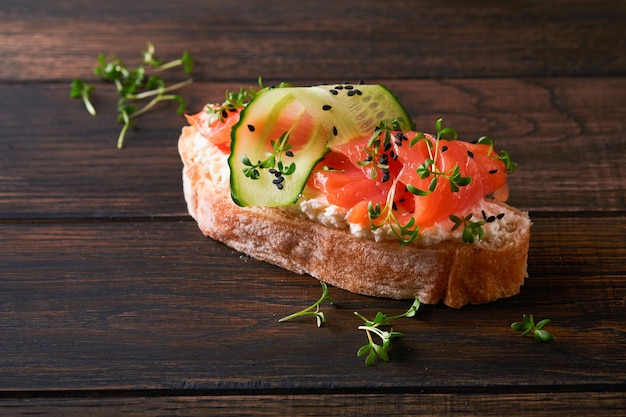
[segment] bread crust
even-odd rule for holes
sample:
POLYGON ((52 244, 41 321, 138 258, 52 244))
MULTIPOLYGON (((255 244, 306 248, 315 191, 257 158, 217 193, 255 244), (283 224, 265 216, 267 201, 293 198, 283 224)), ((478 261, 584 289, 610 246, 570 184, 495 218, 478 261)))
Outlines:
POLYGON ((189 212, 196 221, 203 234, 252 257, 300 274, 307 274, 336 287, 355 293, 371 296, 404 299, 419 297, 420 301, 427 304, 443 303, 456 309, 468 304, 481 304, 517 294, 527 274, 527 260, 530 238, 530 221, 527 214, 500 202, 502 212, 515 215, 520 220, 511 225, 495 245, 480 245, 451 240, 429 245, 417 244, 402 245, 393 240, 381 241, 354 236, 349 230, 328 227, 307 218, 304 214, 278 208, 252 207, 240 207, 233 203, 227 181, 211 170, 210 160, 203 157, 208 153, 220 152, 216 147, 196 133, 196 128, 190 126, 183 128, 179 141, 179 150, 183 164, 183 189, 189 212))

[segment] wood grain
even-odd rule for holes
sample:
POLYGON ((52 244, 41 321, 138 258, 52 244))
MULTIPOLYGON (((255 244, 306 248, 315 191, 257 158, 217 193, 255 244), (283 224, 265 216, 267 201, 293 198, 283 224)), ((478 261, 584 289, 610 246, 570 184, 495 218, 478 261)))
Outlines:
POLYGON ((62 413, 65 417, 81 417, 87 415, 95 417, 115 415, 155 417, 163 415, 163 409, 171 415, 205 416, 209 413, 215 413, 221 416, 250 416, 299 415, 314 416, 345 415, 347 410, 359 416, 377 416, 404 417, 408 415, 486 416, 501 415, 532 415, 538 417, 560 415, 568 415, 573 409, 579 417, 622 416, 626 414, 626 403, 622 393, 607 392, 575 393, 521 393, 517 394, 479 393, 417 393, 399 394, 395 393, 311 395, 252 395, 244 397, 222 396, 189 396, 122 398, 53 399, 6 400, 2 402, 6 417, 34 414, 62 413))
POLYGON ((434 78, 623 75, 626 67, 625 37, 626 4, 610 0, 574 0, 509 2, 456 0, 442 4, 434 0, 381 2, 375 0, 284 3, 253 0, 226 2, 183 0, 175 2, 154 2, 114 0, 86 5, 75 1, 21 0, 3 5, 0 14, 0 46, 0 80, 67 80, 79 74, 90 74, 98 53, 116 54, 129 62, 136 59, 147 41, 153 42, 164 56, 178 56, 184 48, 193 53, 203 65, 197 71, 202 80, 245 80, 262 75, 267 78, 289 79, 434 78))
POLYGON ((0 225, 0 251, 3 255, 3 275, 0 284, 0 305, 2 309, 0 359, 0 390, 148 389, 241 390, 296 389, 426 389, 448 387, 451 377, 456 387, 550 386, 554 389, 573 385, 622 386, 626 364, 622 353, 626 337, 622 324, 626 307, 626 281, 622 261, 626 258, 624 218, 591 218, 574 228, 570 219, 536 219, 530 256, 530 275, 520 295, 486 305, 454 310, 439 306, 424 306, 414 320, 403 320, 394 326, 407 334, 391 349, 392 361, 368 368, 354 355, 366 337, 358 331, 354 310, 371 317, 379 310, 397 314, 407 309, 410 301, 377 300, 331 289, 334 306, 323 306, 330 321, 319 330, 312 319, 278 324, 276 319, 307 306, 320 296, 318 282, 245 257, 201 235, 193 222, 102 222, 0 225), (532 339, 521 339, 508 326, 521 318, 524 313, 554 320, 550 327, 559 340, 553 344, 541 344, 532 339), (608 233, 589 240, 595 230, 604 230, 608 233))

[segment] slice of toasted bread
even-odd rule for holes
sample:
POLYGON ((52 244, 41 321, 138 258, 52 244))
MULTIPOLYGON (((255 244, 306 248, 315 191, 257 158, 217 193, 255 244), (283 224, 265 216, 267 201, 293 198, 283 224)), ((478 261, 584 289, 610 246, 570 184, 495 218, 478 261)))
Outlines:
POLYGON ((353 235, 349 229, 328 227, 295 210, 261 207, 239 207, 230 198, 229 173, 226 164, 227 155, 205 138, 192 126, 184 127, 179 140, 179 151, 184 165, 183 172, 184 193, 189 212, 195 219, 204 234, 254 258, 271 263, 299 274, 308 274, 331 285, 359 294, 400 299, 411 299, 417 297, 424 303, 433 304, 443 301, 448 306, 458 308, 468 304, 481 304, 518 293, 526 275, 531 223, 528 215, 503 203, 495 202, 500 212, 505 214, 490 238, 474 244, 465 243, 458 239, 445 239, 433 244, 415 243, 402 245, 396 240, 378 241, 353 235))

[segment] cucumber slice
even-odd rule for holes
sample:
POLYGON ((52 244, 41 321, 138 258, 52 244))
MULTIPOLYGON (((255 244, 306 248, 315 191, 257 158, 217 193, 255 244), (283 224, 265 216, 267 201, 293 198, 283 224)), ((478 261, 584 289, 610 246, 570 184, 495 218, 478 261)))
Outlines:
POLYGON ((411 119, 394 94, 381 85, 366 85, 336 84, 316 87, 296 87, 268 89, 258 94, 241 113, 240 120, 233 128, 231 135, 231 154, 229 158, 231 191, 232 201, 241 206, 281 206, 293 204, 298 200, 314 166, 328 151, 330 146, 343 144, 352 140, 371 135, 380 122, 401 118, 412 127, 411 119))

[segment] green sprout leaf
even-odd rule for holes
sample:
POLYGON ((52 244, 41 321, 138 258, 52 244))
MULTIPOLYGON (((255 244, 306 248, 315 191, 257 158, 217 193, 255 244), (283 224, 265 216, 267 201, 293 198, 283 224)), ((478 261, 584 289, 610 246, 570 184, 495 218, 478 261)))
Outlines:
POLYGON ((505 165, 507 174, 512 174, 516 171, 517 167, 516 163, 511 161, 511 159, 509 153, 505 151, 501 151, 501 152, 498 157, 505 165))
POLYGON ((548 331, 542 329, 551 321, 548 319, 544 319, 535 324, 533 314, 528 315, 524 314, 523 317, 523 321, 519 322, 515 322, 511 324, 511 328, 516 331, 521 332, 520 336, 532 336, 536 339, 540 341, 545 342, 555 341, 556 337, 548 331))
POLYGON ((87 110, 91 115, 96 116, 96 111, 90 100, 90 96, 91 92, 95 89, 95 87, 77 78, 75 78, 72 83, 71 88, 70 94, 71 98, 80 98, 82 99, 87 110))
POLYGON ((320 280, 320 284, 322 288, 322 294, 320 298, 314 303, 310 306, 304 309, 297 312, 281 318, 277 322, 282 322, 305 316, 315 316, 317 325, 317 327, 321 327, 326 321, 326 317, 324 313, 320 311, 320 304, 326 301, 332 304, 332 299, 329 297, 327 284, 321 281, 320 280))
POLYGON ((366 356, 365 361, 366 365, 370 366, 374 364, 378 358, 386 362, 390 360, 388 349, 392 339, 403 337, 403 333, 392 330, 394 329, 384 330, 380 326, 390 326, 396 319, 414 317, 420 305, 419 299, 415 298, 414 302, 408 310, 400 315, 390 316, 381 312, 377 313, 374 319, 370 320, 357 312, 353 313, 365 323, 357 328, 363 330, 366 334, 368 342, 357 350, 357 357, 366 356), (383 343, 379 344, 374 341, 374 335, 383 343))
POLYGON ((407 184, 406 187, 409 192, 415 195, 420 196, 425 196, 429 194, 429 192, 427 191, 422 190, 410 184, 407 184))
POLYGON ((465 243, 472 243, 476 240, 482 240, 484 233, 483 227, 486 223, 485 220, 476 221, 472 221, 473 213, 470 212, 469 214, 462 218, 458 216, 454 215, 450 215, 449 218, 453 223, 451 231, 455 231, 458 229, 462 229, 462 238, 465 243))
POLYGON ((437 120, 435 124, 437 132, 437 139, 441 139, 454 140, 458 138, 458 134, 457 134, 456 130, 450 127, 442 127, 443 118, 442 120, 441 118, 437 120))

